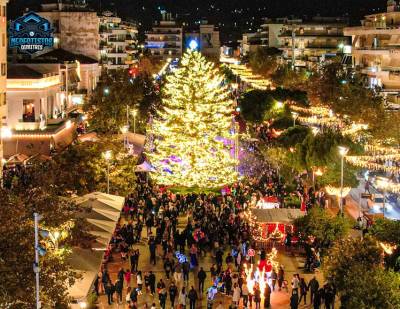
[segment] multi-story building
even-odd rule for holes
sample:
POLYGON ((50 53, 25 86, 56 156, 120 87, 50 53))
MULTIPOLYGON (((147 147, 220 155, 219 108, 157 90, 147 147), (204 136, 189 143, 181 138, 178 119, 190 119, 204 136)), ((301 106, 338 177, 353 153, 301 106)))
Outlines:
POLYGON ((346 20, 342 18, 326 17, 314 17, 311 21, 293 22, 287 21, 283 26, 279 37, 282 43, 280 47, 283 51, 283 57, 288 61, 295 61, 295 66, 308 66, 324 60, 329 57, 331 57, 343 52, 345 46, 350 44, 350 37, 344 36, 344 29, 348 24, 346 20))
POLYGON ((382 88, 382 92, 389 95, 390 102, 399 103, 398 95, 400 92, 400 6, 396 1, 390 0, 387 3, 387 11, 380 13, 365 16, 361 23, 361 26, 345 28, 344 33, 352 37, 352 49, 353 63, 356 69, 367 76, 371 87, 377 86, 382 88))
POLYGON ((203 55, 212 60, 218 60, 220 55, 220 49, 221 47, 219 31, 214 25, 210 24, 204 19, 196 29, 185 31, 185 47, 189 47, 190 41, 195 40, 198 44, 198 49, 203 55))
POLYGON ((121 68, 126 69, 135 62, 137 50, 137 37, 138 31, 136 25, 126 22, 122 22, 121 18, 115 16, 110 12, 104 12, 102 16, 100 16, 100 57, 102 66, 107 69, 116 69, 121 68))
POLYGON ((73 121, 68 119, 63 100, 62 81, 59 72, 56 68, 50 69, 44 67, 33 69, 25 65, 10 65, 8 69, 7 86, 7 125, 12 134, 3 140, 4 150, 4 156, 9 157, 20 152, 27 155, 34 155, 39 153, 49 155, 51 151, 63 148, 72 142, 75 126, 73 121))
POLYGON ((42 4, 42 9, 38 14, 49 21, 52 25, 54 30, 54 48, 61 48, 67 51, 77 54, 81 54, 94 59, 99 59, 99 19, 96 12, 88 10, 85 5, 76 5, 60 3, 46 4, 42 4))
POLYGON ((182 56, 183 42, 183 30, 182 26, 178 25, 176 21, 172 19, 171 14, 163 14, 163 20, 159 22, 156 22, 151 31, 146 32, 146 38, 145 47, 149 50, 151 55, 158 58, 165 59, 173 57, 178 58, 182 56))
POLYGON ((242 40, 240 40, 240 45, 241 53, 242 55, 246 55, 257 50, 259 48, 264 47, 263 43, 261 30, 256 31, 258 32, 248 33, 243 33, 242 38, 242 40))
MULTIPOLYGON (((6 121, 7 107, 6 92, 7 58, 7 24, 6 7, 8 0, 0 0, 0 131, 0 172, 2 173, 3 146, 4 129, 1 129, 7 125, 6 121)), ((0 174, 0 179, 2 176, 0 174)))

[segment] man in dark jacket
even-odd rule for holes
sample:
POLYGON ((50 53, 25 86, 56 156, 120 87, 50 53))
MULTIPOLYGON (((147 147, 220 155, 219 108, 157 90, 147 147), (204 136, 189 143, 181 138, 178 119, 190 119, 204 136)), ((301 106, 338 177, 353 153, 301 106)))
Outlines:
POLYGON ((171 308, 174 308, 175 300, 176 296, 178 292, 176 285, 175 286, 174 282, 171 282, 171 284, 169 288, 169 292, 171 304, 171 308))
POLYGON ((115 283, 115 290, 117 294, 117 302, 122 303, 122 298, 123 286, 123 282, 124 282, 122 278, 122 280, 118 278, 115 283))
POLYGON ((153 272, 151 270, 149 273, 149 283, 151 294, 153 295, 155 294, 155 290, 156 278, 153 272))
POLYGON ((315 276, 309 281, 308 288, 310 290, 311 298, 311 303, 313 303, 314 298, 316 294, 318 291, 319 287, 319 283, 316 278, 315 276))
POLYGON ((204 292, 204 285, 206 277, 207 276, 205 270, 204 272, 203 267, 200 267, 200 269, 198 273, 199 285, 199 292, 202 293, 204 292))
POLYGON ((155 237, 150 237, 150 239, 148 243, 149 247, 150 255, 150 264, 153 263, 153 265, 156 265, 156 242, 154 238, 155 237))
POLYGON ((111 282, 110 279, 109 281, 105 283, 104 288, 105 286, 105 292, 107 296, 108 302, 109 306, 110 305, 113 303, 113 299, 114 287, 111 282))
POLYGON ((190 303, 190 309, 194 309, 196 308, 195 304, 197 299, 198 299, 197 292, 195 290, 193 286, 192 286, 188 294, 188 296, 190 303))

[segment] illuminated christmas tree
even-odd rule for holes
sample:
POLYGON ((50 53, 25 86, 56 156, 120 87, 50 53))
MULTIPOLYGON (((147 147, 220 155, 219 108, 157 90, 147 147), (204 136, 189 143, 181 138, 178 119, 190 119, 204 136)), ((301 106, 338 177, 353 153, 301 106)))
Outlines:
POLYGON ((229 92, 223 84, 223 76, 214 68, 214 64, 207 62, 199 52, 189 50, 182 58, 179 68, 169 75, 163 90, 163 108, 154 120, 148 133, 151 141, 147 154, 157 171, 154 175, 158 184, 192 187, 213 188, 232 183, 238 178, 235 169, 236 160, 231 155, 236 135, 232 121, 232 102, 229 98, 229 92))

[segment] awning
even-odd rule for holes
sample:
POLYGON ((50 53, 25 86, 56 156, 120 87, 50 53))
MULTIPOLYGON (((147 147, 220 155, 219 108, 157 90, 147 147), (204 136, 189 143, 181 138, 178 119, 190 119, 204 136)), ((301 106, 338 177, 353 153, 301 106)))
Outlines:
POLYGON ((73 200, 84 210, 77 215, 87 219, 89 226, 89 232, 96 237, 96 241, 92 245, 92 249, 83 249, 78 247, 72 248, 72 254, 69 260, 74 270, 81 274, 82 278, 76 281, 74 285, 69 288, 68 293, 73 300, 81 301, 85 300, 90 291, 94 281, 103 261, 104 252, 108 245, 114 232, 117 223, 120 217, 120 215, 125 199, 124 197, 97 192, 93 192, 82 197, 78 197, 73 200))
POLYGON ((299 209, 278 208, 274 209, 251 209, 252 215, 256 217, 256 221, 259 223, 281 223, 290 224, 295 219, 304 216, 304 213, 299 209))
POLYGON ((19 153, 12 156, 7 160, 6 165, 6 166, 11 165, 25 164, 26 160, 28 160, 29 156, 24 154, 19 153))

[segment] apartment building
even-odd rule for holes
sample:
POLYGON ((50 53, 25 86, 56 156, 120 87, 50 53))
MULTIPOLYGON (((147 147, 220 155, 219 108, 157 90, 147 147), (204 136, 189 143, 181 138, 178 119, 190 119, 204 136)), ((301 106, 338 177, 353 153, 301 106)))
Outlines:
POLYGON ((183 30, 182 26, 178 25, 171 15, 164 13, 163 18, 160 22, 156 22, 151 31, 148 31, 145 33, 146 37, 145 48, 149 50, 151 55, 156 58, 165 59, 173 57, 178 58, 182 56, 183 46, 183 30))
POLYGON ((400 90, 400 5, 397 1, 389 0, 387 3, 387 11, 380 13, 365 16, 361 22, 361 26, 344 28, 344 34, 352 37, 352 48, 353 64, 357 70, 367 76, 370 87, 381 87, 383 93, 389 95, 390 101, 397 103, 400 101, 398 97, 400 90))
POLYGON ((107 70, 118 69, 126 69, 136 61, 137 45, 138 41, 137 40, 138 30, 135 24, 124 22, 119 17, 115 16, 110 12, 105 12, 99 17, 100 23, 100 27, 99 31, 100 37, 100 58, 102 66, 107 70))
POLYGON ((281 44, 280 49, 283 49, 283 58, 290 62, 295 61, 295 66, 310 66, 331 57, 341 54, 345 51, 345 46, 349 45, 351 38, 344 35, 344 29, 348 24, 347 20, 337 17, 323 17, 317 16, 308 21, 299 20, 295 21, 291 21, 287 20, 283 25, 279 37, 281 44))

